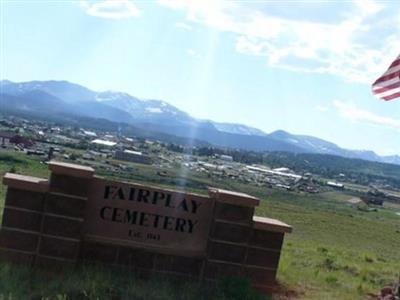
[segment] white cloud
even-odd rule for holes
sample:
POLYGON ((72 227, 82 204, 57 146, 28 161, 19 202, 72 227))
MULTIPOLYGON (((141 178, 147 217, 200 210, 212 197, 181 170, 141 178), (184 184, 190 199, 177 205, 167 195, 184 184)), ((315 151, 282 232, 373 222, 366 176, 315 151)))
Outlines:
POLYGON ((366 15, 375 14, 382 10, 385 7, 382 5, 383 4, 373 0, 353 0, 354 4, 358 6, 358 7, 361 11, 363 13, 366 15))
MULTIPOLYGON (((236 34, 236 50, 241 53, 251 55, 264 56, 269 66, 279 67, 298 72, 335 74, 344 78, 349 81, 371 84, 397 55, 400 48, 400 15, 398 7, 385 7, 387 3, 370 0, 354 0, 337 6, 337 10, 328 13, 336 15, 336 22, 298 19, 274 15, 269 9, 268 2, 259 2, 259 6, 237 1, 159 0, 159 4, 177 10, 185 11, 187 22, 196 22, 223 32, 230 32, 236 34), (262 4, 264 9, 259 9, 262 4)), ((317 1, 308 4, 323 7, 324 3, 317 1)))
POLYGON ((192 57, 199 58, 201 57, 199 53, 195 50, 190 48, 191 49, 187 49, 186 53, 190 56, 192 57))
POLYGON ((400 130, 400 120, 395 119, 388 117, 379 115, 369 111, 359 108, 355 105, 353 103, 336 100, 333 101, 333 105, 338 111, 341 116, 346 119, 350 120, 354 122, 360 122, 369 124, 374 125, 383 126, 389 128, 400 130))
POLYGON ((327 112, 329 108, 328 106, 317 105, 315 108, 316 111, 321 112, 327 112))
POLYGON ((175 27, 186 30, 192 30, 192 27, 191 26, 187 24, 182 22, 179 22, 175 24, 175 27))
POLYGON ((83 8, 87 8, 91 5, 87 2, 89 1, 84 0, 80 0, 79 3, 79 5, 83 8))
POLYGON ((80 6, 85 10, 87 14, 94 16, 105 18, 114 19, 116 20, 129 18, 136 17, 140 15, 140 11, 137 7, 132 1, 128 0, 110 0, 96 1, 80 0, 80 6))

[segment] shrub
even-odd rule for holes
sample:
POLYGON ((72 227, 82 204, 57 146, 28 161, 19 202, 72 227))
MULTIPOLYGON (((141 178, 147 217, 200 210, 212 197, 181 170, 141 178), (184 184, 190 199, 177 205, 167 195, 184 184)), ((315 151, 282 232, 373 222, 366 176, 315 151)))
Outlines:
POLYGON ((365 255, 364 258, 365 261, 369 263, 373 263, 374 261, 375 260, 371 257, 367 255, 365 255))
POLYGON ((337 277, 332 275, 328 275, 325 279, 326 282, 331 285, 336 285, 338 283, 338 279, 337 277))
POLYGON ((323 262, 323 265, 326 269, 331 270, 337 270, 338 268, 335 256, 329 255, 331 256, 326 257, 323 262))

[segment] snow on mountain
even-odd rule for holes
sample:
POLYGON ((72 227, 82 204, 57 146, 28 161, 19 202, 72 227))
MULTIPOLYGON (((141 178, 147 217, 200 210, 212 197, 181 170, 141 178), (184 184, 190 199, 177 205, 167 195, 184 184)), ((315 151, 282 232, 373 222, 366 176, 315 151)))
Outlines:
POLYGON ((227 123, 223 123, 213 122, 211 121, 215 128, 220 131, 229 133, 245 135, 251 135, 264 136, 267 134, 262 131, 256 128, 255 128, 240 124, 227 123))
POLYGON ((147 111, 151 113, 163 113, 162 109, 158 107, 147 107, 146 110, 147 111))
POLYGON ((280 130, 267 134, 261 130, 246 125, 231 123, 224 123, 197 119, 164 101, 158 100, 145 100, 134 97, 126 93, 115 91, 107 91, 99 92, 93 91, 83 86, 65 81, 36 81, 16 83, 3 79, 0 83, 3 105, 16 109, 31 110, 46 112, 46 103, 52 103, 53 110, 76 115, 83 115, 96 118, 102 118, 117 122, 125 122, 136 126, 182 137, 196 138, 218 146, 236 148, 257 151, 286 151, 300 153, 315 153, 336 155, 351 158, 357 158, 375 161, 400 164, 400 156, 379 156, 372 151, 358 150, 349 150, 341 148, 335 144, 315 137, 303 135, 296 135, 280 130))
MULTIPOLYGON (((133 97, 126 93, 114 91, 103 91, 105 92, 100 92, 95 95, 95 99, 100 102, 101 102, 124 99, 129 98, 133 98, 133 97)), ((136 98, 135 98, 135 100, 140 100, 136 98)))
POLYGON ((89 101, 94 101, 96 93, 83 86, 65 81, 35 81, 15 83, 8 81, 1 81, 1 93, 11 94, 17 96, 33 91, 41 91, 58 98, 63 100, 64 102, 73 103, 89 101))

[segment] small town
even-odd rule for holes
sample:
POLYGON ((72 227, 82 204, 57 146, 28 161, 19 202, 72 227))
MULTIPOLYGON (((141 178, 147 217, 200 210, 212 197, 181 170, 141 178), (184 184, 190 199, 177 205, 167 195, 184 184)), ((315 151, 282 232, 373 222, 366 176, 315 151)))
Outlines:
POLYGON ((332 190, 349 190, 361 194, 360 200, 353 200, 352 205, 362 202, 366 204, 382 205, 385 200, 400 202, 399 187, 384 185, 385 186, 374 185, 374 189, 368 189, 366 193, 364 188, 351 184, 346 184, 346 174, 338 174, 337 178, 325 179, 308 172, 297 174, 284 166, 272 169, 264 165, 249 165, 234 161, 232 156, 225 155, 200 156, 191 154, 194 148, 186 148, 183 153, 170 150, 177 148, 159 141, 154 141, 136 137, 129 137, 110 132, 95 131, 82 128, 73 128, 69 126, 55 125, 45 122, 24 119, 17 117, 4 117, 0 122, 0 137, 2 150, 11 150, 33 156, 40 157, 44 163, 53 159, 68 161, 90 166, 123 177, 133 172, 138 165, 146 165, 151 166, 157 176, 168 177, 170 171, 179 169, 183 172, 193 172, 217 180, 231 180, 266 188, 305 193, 317 193, 332 190), (389 192, 377 192, 378 188, 389 192))

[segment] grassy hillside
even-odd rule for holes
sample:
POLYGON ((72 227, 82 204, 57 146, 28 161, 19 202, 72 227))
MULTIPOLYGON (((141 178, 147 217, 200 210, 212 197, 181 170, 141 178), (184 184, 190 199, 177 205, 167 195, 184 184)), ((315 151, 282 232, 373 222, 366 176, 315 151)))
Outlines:
POLYGON ((382 210, 378 212, 360 212, 340 202, 343 195, 327 194, 310 197, 298 197, 291 195, 274 195, 271 200, 259 209, 258 213, 262 215, 270 215, 288 222, 294 227, 294 233, 287 236, 280 267, 279 278, 289 286, 296 287, 300 291, 305 291, 303 299, 364 299, 367 292, 376 292, 383 286, 395 281, 399 277, 400 263, 400 217, 389 210, 382 210))
MULTIPOLYGON (((311 195, 297 194, 241 184, 231 181, 210 181, 207 177, 194 174, 187 171, 178 170, 167 178, 159 177, 151 167, 132 164, 135 170, 128 175, 119 173, 118 177, 168 186, 189 186, 191 190, 205 193, 204 187, 209 185, 242 191, 261 198, 262 202, 257 211, 258 215, 277 218, 293 226, 294 231, 286 237, 281 259, 278 277, 285 289, 282 293, 274 295, 274 299, 365 299, 367 292, 376 292, 385 284, 393 282, 398 278, 400 267, 400 217, 394 213, 400 211, 400 207, 396 206, 380 209, 376 212, 365 212, 352 207, 346 201, 352 197, 340 192, 334 192, 311 195)), ((258 299, 245 281, 235 282, 227 281, 210 290, 193 283, 176 283, 159 279, 148 282, 131 277, 127 278, 102 269, 94 268, 78 270, 42 281, 43 274, 35 274, 28 270, 2 265, 0 271, 0 299, 22 299, 28 294, 40 295, 56 299, 258 299), (118 294, 116 298, 111 297, 113 293, 118 294), (157 281, 157 289, 153 288, 157 281)), ((48 173, 47 167, 34 158, 29 158, 22 154, 0 153, 0 176, 12 168, 19 173, 47 177, 48 173)), ((4 187, 0 186, 1 204, 4 200, 4 187)), ((103 171, 103 175, 115 177, 115 175, 103 171)))
POLYGON ((332 178, 343 172, 346 176, 343 180, 350 180, 356 183, 368 185, 372 181, 383 181, 395 187, 400 187, 400 166, 398 165, 355 159, 346 158, 338 156, 322 154, 300 154, 277 152, 267 153, 263 155, 263 163, 264 163, 272 167, 278 167, 285 166, 298 172, 309 172, 323 176, 323 177, 332 178))

